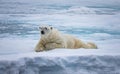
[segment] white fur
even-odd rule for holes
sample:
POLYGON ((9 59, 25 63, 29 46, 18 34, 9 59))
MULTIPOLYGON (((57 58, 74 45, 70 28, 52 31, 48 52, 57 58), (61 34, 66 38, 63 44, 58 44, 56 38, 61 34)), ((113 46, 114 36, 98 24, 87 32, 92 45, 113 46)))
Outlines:
POLYGON ((41 38, 38 43, 35 49, 36 53, 37 52, 45 50, 49 50, 57 48, 68 48, 72 49, 83 48, 88 48, 86 49, 91 48, 95 48, 96 50, 97 46, 93 43, 88 43, 86 44, 80 40, 70 35, 65 34, 61 34, 57 29, 53 28, 52 27, 52 30, 50 26, 45 26, 45 27, 41 27, 43 28, 41 29, 45 31, 45 34, 40 36, 42 37, 41 38), (46 27, 48 30, 49 31, 44 30, 45 28, 46 27))

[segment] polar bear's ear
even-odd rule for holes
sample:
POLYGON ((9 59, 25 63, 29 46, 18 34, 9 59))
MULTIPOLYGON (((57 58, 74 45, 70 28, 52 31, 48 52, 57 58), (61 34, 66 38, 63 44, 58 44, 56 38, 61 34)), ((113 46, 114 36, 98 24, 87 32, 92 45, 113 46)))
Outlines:
POLYGON ((54 27, 50 27, 51 31, 53 28, 54 27))

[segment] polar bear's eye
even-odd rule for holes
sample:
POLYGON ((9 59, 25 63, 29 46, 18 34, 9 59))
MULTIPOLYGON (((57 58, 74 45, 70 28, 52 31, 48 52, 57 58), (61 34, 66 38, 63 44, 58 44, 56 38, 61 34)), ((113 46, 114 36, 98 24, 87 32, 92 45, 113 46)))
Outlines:
POLYGON ((51 29, 52 31, 52 26, 51 29))
POLYGON ((47 30, 46 26, 45 29, 47 30))

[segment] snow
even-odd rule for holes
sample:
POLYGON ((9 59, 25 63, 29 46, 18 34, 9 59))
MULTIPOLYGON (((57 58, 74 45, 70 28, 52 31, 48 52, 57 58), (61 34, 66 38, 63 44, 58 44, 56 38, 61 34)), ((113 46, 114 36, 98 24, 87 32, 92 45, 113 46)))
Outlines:
POLYGON ((8 61, 4 60, 0 61, 0 73, 3 74, 20 74, 18 73, 23 74, 53 74, 74 74, 72 73, 78 74, 82 73, 83 74, 90 74, 88 73, 96 74, 100 73, 101 74, 117 74, 115 73, 119 74, 120 72, 119 70, 120 66, 120 62, 119 64, 120 58, 120 56, 99 56, 91 55, 87 56, 83 55, 85 56, 67 56, 61 57, 55 56, 57 57, 45 56, 37 56, 33 58, 29 58, 27 57, 20 59, 16 61, 8 61))
POLYGON ((119 50, 120 44, 120 20, 119 22, 120 16, 120 1, 118 0, 96 0, 92 1, 88 0, 68 0, 70 1, 64 0, 0 0, 0 74, 120 74, 120 48, 119 50), (85 42, 93 42, 97 44, 98 48, 99 49, 82 49, 84 48, 76 49, 63 49, 61 48, 48 51, 38 52, 38 53, 34 51, 35 46, 39 40, 40 36, 38 28, 41 24, 46 24, 50 25, 64 33, 70 34, 80 39, 85 42))

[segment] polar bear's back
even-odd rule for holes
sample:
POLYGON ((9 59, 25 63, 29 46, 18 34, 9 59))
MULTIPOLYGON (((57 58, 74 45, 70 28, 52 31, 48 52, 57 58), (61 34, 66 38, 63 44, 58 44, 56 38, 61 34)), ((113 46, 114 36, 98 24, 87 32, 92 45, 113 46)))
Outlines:
POLYGON ((66 44, 67 44, 67 48, 72 48, 70 49, 76 48, 80 48, 80 47, 82 43, 81 41, 73 36, 65 34, 64 36, 66 44))
POLYGON ((73 48, 74 46, 74 40, 72 36, 68 35, 65 34, 64 37, 65 43, 66 41, 67 48, 73 48))

